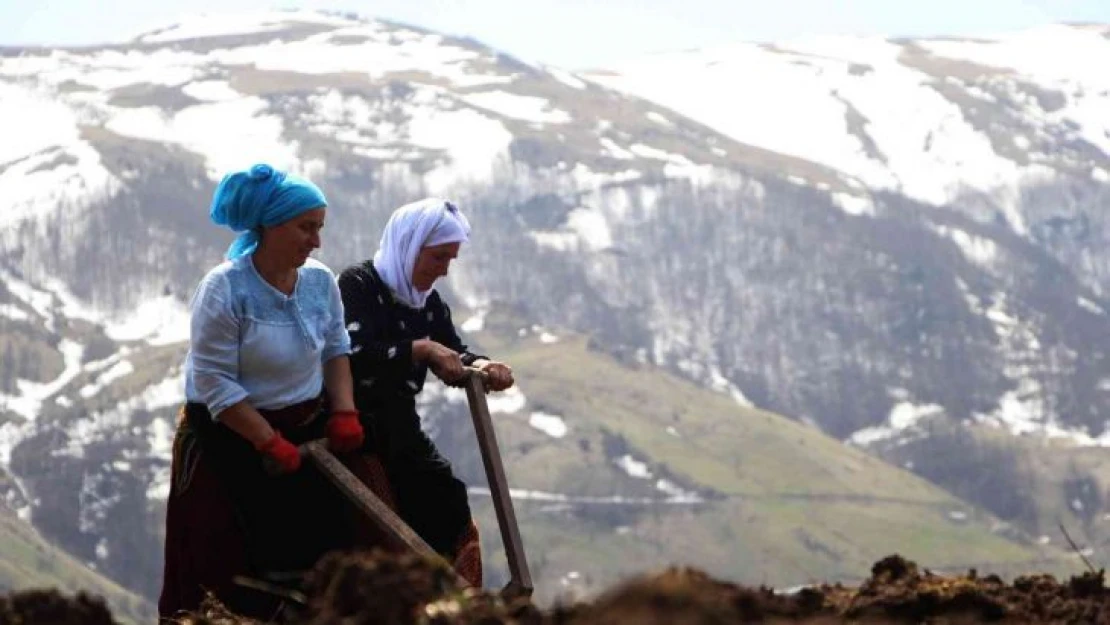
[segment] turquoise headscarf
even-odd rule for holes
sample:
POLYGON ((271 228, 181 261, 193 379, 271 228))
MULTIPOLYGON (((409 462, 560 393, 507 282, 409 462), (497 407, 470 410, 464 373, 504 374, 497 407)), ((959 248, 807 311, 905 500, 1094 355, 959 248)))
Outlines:
POLYGON ((226 226, 240 233, 227 250, 227 258, 231 260, 252 253, 260 242, 260 228, 280 224, 306 211, 327 206, 327 201, 321 190, 308 180, 275 169, 267 164, 256 164, 248 170, 235 172, 225 175, 215 190, 210 208, 210 219, 218 225, 226 226))

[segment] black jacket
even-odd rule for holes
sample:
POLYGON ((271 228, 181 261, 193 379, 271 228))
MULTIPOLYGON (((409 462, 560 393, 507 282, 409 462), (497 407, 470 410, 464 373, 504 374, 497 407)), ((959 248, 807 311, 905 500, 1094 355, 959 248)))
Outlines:
POLYGON ((426 363, 413 363, 412 344, 414 340, 429 338, 458 352, 466 366, 483 357, 469 352, 455 330, 448 307, 434 289, 429 295, 422 309, 414 309, 396 300, 373 266, 371 260, 347 268, 337 278, 345 310, 345 319, 352 346, 350 358, 356 405, 360 411, 374 413, 376 408, 406 399, 411 402, 422 389, 428 372, 426 363))

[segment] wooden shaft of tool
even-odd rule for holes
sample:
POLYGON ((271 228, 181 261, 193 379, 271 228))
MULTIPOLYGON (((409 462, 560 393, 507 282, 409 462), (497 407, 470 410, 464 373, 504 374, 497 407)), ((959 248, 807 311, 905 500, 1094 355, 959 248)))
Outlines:
POLYGON ((469 367, 466 382, 466 390, 479 446, 494 505, 511 578, 510 585, 528 595, 532 592, 533 586, 501 458, 485 396, 485 373, 469 367))
MULTIPOLYGON (((325 440, 315 440, 304 444, 300 448, 302 455, 310 460, 348 499, 360 511, 373 522, 395 542, 422 556, 445 562, 440 554, 435 551, 368 487, 361 481, 328 449, 325 440)), ((461 586, 469 586, 465 579, 456 574, 456 579, 461 586)), ((448 567, 453 570, 450 563, 446 563, 448 567)))

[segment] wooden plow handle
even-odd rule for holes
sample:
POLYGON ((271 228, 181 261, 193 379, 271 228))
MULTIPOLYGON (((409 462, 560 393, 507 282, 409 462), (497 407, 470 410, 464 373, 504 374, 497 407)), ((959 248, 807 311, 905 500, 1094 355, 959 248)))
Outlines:
MULTIPOLYGON (((502 461, 486 399, 486 373, 468 366, 464 382, 476 435, 494 506, 510 574, 510 581, 501 591, 504 597, 517 596, 531 597, 534 588, 516 518, 502 461)), ((328 448, 326 440, 314 440, 300 446, 302 456, 311 461, 354 505, 392 540, 414 552, 428 558, 445 561, 387 505, 383 502, 344 465, 328 448)), ((464 587, 469 585, 462 577, 455 574, 459 584, 464 587)))
POLYGON ((486 399, 486 374, 479 369, 468 367, 465 387, 478 443, 494 506, 510 574, 510 581, 502 591, 502 595, 531 597, 534 589, 502 461, 486 399))
MULTIPOLYGON (((443 562, 450 570, 454 571, 453 567, 434 550, 368 487, 355 476, 328 448, 326 440, 314 440, 300 446, 301 454, 311 461, 347 498, 360 511, 380 528, 391 540, 424 557, 443 562)), ((455 578, 461 587, 468 587, 469 583, 456 573, 455 578)))

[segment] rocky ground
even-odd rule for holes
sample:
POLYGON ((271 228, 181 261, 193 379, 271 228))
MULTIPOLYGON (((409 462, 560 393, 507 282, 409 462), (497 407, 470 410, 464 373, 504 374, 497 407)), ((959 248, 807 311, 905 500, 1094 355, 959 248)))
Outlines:
MULTIPOLYGON (((1026 575, 1007 582, 994 575, 980 575, 973 570, 959 576, 938 576, 898 556, 890 556, 874 564, 870 578, 858 587, 835 585, 815 586, 788 595, 769 588, 743 587, 712 578, 696 569, 674 568, 630 580, 588 601, 540 609, 524 598, 505 598, 496 594, 459 588, 448 570, 416 557, 375 554, 334 554, 321 561, 306 584, 304 598, 288 601, 278 622, 305 625, 391 625, 408 623, 426 625, 609 625, 617 623, 707 625, 730 623, 882 624, 925 623, 940 625, 977 623, 1032 624, 1110 624, 1110 596, 1103 571, 1089 572, 1062 582, 1049 575, 1026 575)), ((28 590, 0 597, 0 624, 108 625, 117 623, 100 599, 86 595, 66 596, 51 590, 28 590)), ((259 622, 238 617, 212 602, 200 613, 181 616, 181 625, 245 625, 259 622)))

